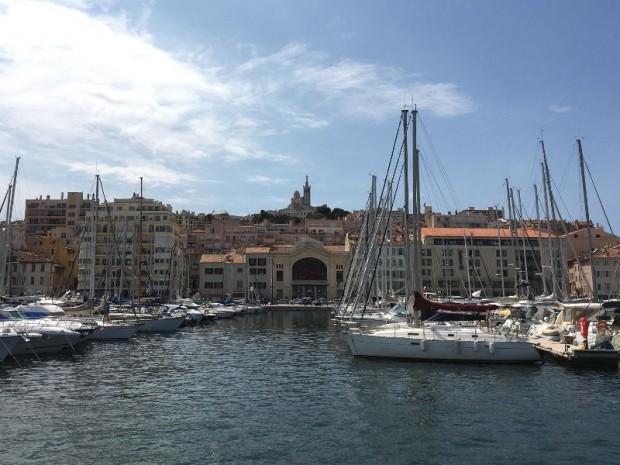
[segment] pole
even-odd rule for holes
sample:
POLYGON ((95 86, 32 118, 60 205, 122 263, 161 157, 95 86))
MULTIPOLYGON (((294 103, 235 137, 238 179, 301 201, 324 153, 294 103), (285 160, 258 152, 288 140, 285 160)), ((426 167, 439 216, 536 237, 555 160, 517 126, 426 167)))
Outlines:
POLYGON ((588 249, 592 286, 592 298, 594 301, 598 301, 598 293, 595 269, 592 240, 592 236, 588 202, 585 172, 585 163, 582 149, 581 140, 577 139, 579 154, 580 168, 584 200, 584 204, 587 228, 588 249))

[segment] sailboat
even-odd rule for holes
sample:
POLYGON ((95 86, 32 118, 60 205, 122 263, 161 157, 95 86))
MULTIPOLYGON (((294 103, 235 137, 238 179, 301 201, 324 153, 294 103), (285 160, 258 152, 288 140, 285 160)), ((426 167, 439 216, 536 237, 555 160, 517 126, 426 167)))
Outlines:
MULTIPOLYGON (((406 279, 406 306, 409 317, 407 323, 390 323, 367 330, 360 328, 350 328, 343 334, 354 356, 425 361, 503 363, 541 363, 541 356, 531 343, 524 338, 516 338, 485 330, 479 325, 468 325, 457 323, 420 321, 421 300, 411 302, 412 289, 417 290, 419 255, 419 212, 420 206, 419 183, 419 168, 415 124, 417 110, 412 110, 413 162, 413 197, 415 210, 413 216, 413 244, 416 249, 415 264, 412 268, 411 281, 406 279)), ((405 214, 404 254, 408 264, 413 263, 409 241, 409 206, 407 136, 408 112, 405 108, 402 112, 404 163, 403 172, 404 178, 405 214)), ((440 309, 446 311, 461 309, 452 307, 440 309)))
MULTIPOLYGON (((585 164, 581 140, 577 139, 581 180, 585 210, 588 243, 587 252, 591 269, 591 300, 578 302, 563 302, 559 304, 560 311, 555 316, 553 320, 540 323, 532 328, 530 340, 542 352, 558 359, 578 364, 605 364, 617 367, 619 355, 612 342, 618 332, 611 328, 606 319, 598 319, 604 317, 605 303, 599 302, 597 279, 597 273, 595 269, 594 250, 592 242, 592 235, 589 211, 585 164), (552 329, 555 331, 545 333, 545 329, 552 329)), ((544 163, 546 168, 546 157, 543 146, 544 163)), ((615 304, 611 303, 612 309, 615 304)))
POLYGON ((91 253, 90 288, 89 292, 90 314, 90 320, 96 325, 98 330, 94 331, 87 335, 87 339, 92 340, 128 340, 139 331, 141 325, 137 322, 117 321, 111 321, 108 317, 109 304, 107 300, 107 296, 104 296, 99 307, 97 313, 104 316, 101 318, 95 318, 95 313, 92 305, 95 295, 95 285, 96 255, 99 201, 99 194, 100 180, 99 175, 96 175, 96 183, 95 200, 93 213, 92 226, 91 230, 93 235, 91 253))

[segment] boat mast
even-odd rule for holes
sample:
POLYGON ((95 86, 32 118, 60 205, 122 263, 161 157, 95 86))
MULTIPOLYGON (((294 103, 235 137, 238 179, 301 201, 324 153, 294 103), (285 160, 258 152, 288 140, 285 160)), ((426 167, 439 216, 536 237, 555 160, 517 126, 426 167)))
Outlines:
POLYGON ((93 214, 91 226, 91 248, 89 286, 89 299, 95 299, 95 285, 96 263, 97 232, 98 222, 99 187, 99 175, 96 175, 96 181, 95 198, 93 208, 93 214))
POLYGON ((524 219, 522 202, 521 198, 520 189, 517 189, 517 193, 519 205, 519 216, 521 221, 522 237, 523 262, 523 267, 525 271, 525 281, 529 284, 529 278, 527 257, 526 238, 527 234, 526 229, 525 219, 524 219))
POLYGON ((8 201, 6 213, 6 221, 4 242, 4 246, 2 252, 2 266, 0 269, 2 271, 3 277, 0 281, 0 295, 4 294, 4 290, 8 290, 7 294, 11 293, 12 268, 11 264, 12 246, 12 236, 11 225, 15 194, 17 174, 19 165, 20 157, 16 157, 14 172, 7 192, 8 196, 8 201))
POLYGON ((548 243, 550 258, 550 266, 552 281, 553 295, 557 297, 558 295, 558 291, 556 279, 556 263, 552 238, 551 221, 555 222, 555 213, 553 193, 551 187, 551 183, 545 148, 543 139, 541 140, 541 144, 543 155, 542 172, 544 187, 545 213, 547 220, 548 243))
POLYGON ((420 219, 420 210, 421 204, 420 199, 419 156, 419 152, 417 148, 417 109, 414 107, 412 111, 412 122, 411 126, 412 140, 413 176, 413 199, 414 203, 413 210, 413 270, 414 272, 412 281, 414 290, 419 292, 422 286, 420 282, 421 276, 421 256, 420 219))
POLYGON ((404 178, 404 206, 403 229, 403 242, 405 265, 405 308, 407 309, 408 321, 412 317, 414 312, 410 308, 410 303, 412 283, 412 273, 410 244, 409 235, 409 166, 408 155, 407 136, 408 110, 403 108, 402 113, 403 137, 403 152, 404 160, 403 164, 404 178))
POLYGON ((545 297, 548 293, 548 290, 544 274, 544 265, 542 243, 541 225, 540 216, 539 199, 538 188, 536 184, 533 184, 534 190, 536 210, 537 224, 537 231, 538 245, 541 267, 541 274, 543 289, 543 294, 545 297))
POLYGON ((584 204, 587 228, 588 250, 592 283, 592 298, 594 301, 598 301, 598 294, 595 269, 594 262, 591 227, 588 202, 585 172, 585 164, 582 150, 581 139, 577 139, 579 153, 580 169, 584 200, 584 204))
POLYGON ((138 237, 138 286, 137 291, 138 307, 138 311, 140 311, 141 305, 142 281, 142 236, 143 206, 143 177, 140 177, 140 198, 139 202, 140 210, 139 222, 138 237))
POLYGON ((519 272, 518 261, 519 255, 516 249, 515 245, 515 241, 516 231, 515 230, 516 214, 513 222, 513 214, 514 208, 512 190, 510 187, 508 178, 505 178, 506 185, 506 189, 508 208, 509 225, 510 239, 510 244, 511 254, 513 257, 513 261, 512 265, 514 270, 515 282, 515 289, 518 295, 519 283, 519 272))

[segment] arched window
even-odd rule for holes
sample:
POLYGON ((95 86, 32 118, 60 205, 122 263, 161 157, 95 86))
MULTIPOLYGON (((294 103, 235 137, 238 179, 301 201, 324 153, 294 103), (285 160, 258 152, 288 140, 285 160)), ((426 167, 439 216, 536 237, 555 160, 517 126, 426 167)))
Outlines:
POLYGON ((295 281, 327 281, 327 266, 320 260, 315 258, 309 257, 308 258, 304 258, 298 261, 293 265, 292 272, 292 279, 295 281))

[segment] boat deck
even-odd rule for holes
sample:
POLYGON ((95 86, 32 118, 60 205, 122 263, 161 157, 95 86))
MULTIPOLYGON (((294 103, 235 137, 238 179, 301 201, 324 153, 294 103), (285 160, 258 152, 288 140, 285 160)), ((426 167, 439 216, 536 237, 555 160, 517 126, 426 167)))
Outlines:
POLYGON ((596 364, 618 364, 618 351, 611 349, 581 349, 576 346, 559 342, 555 342, 544 339, 532 339, 530 340, 536 348, 540 352, 571 363, 596 364))

